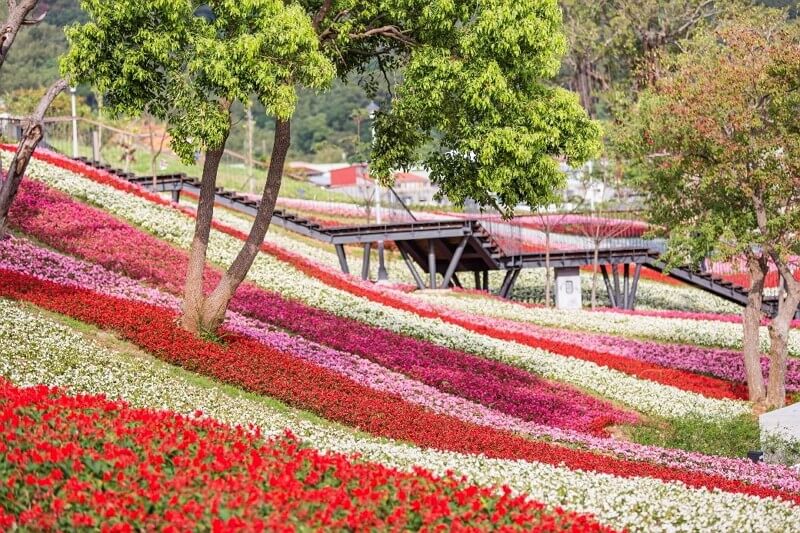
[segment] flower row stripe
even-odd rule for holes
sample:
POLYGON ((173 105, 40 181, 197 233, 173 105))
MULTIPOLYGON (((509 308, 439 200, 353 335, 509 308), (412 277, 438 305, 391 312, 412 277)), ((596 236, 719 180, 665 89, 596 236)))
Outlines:
POLYGON ((170 412, 139 409, 98 396, 70 396, 57 389, 44 387, 18 388, 0 378, 0 470, 6 475, 0 487, 0 528, 65 529, 101 526, 104 531, 131 531, 142 529, 284 530, 294 528, 404 529, 446 527, 453 530, 491 529, 588 532, 613 531, 587 516, 556 509, 551 511, 503 486, 499 490, 471 485, 450 476, 439 478, 421 469, 408 473, 336 454, 324 454, 301 445, 293 435, 267 440, 240 428, 230 428, 210 419, 190 419, 170 412))
MULTIPOLYGON (((256 426, 264 435, 281 436, 287 428, 317 449, 348 454, 356 453, 365 459, 410 471, 420 466, 440 475, 456 472, 483 486, 509 485, 516 491, 548 504, 595 515, 604 523, 633 532, 645 532, 668 529, 676 532, 704 530, 746 531, 794 531, 800 523, 800 506, 778 500, 704 489, 691 489, 678 482, 666 482, 644 477, 625 478, 533 462, 506 460, 419 448, 409 444, 357 434, 340 426, 309 418, 308 414, 248 395, 151 358, 130 352, 129 348, 109 349, 108 339, 96 341, 25 306, 0 298, 0 373, 20 385, 45 384, 64 387, 72 393, 106 394, 110 397, 126 399, 136 406, 169 409, 189 415, 199 411, 231 425, 256 426)), ((789 483, 798 476, 787 468, 738 461, 740 477, 758 476, 761 484, 789 483)))
MULTIPOLYGON (((556 355, 515 343, 502 341, 475 333, 440 320, 423 319, 417 314, 388 307, 323 284, 266 255, 260 255, 250 272, 251 279, 263 286, 277 287, 286 296, 346 317, 400 333, 413 335, 442 345, 515 365, 546 377, 571 383, 648 412, 669 416, 683 416, 690 414, 711 418, 737 416, 748 411, 745 403, 704 398, 672 386, 666 387, 647 380, 641 380, 593 363, 556 355)), ((69 173, 49 173, 40 166, 32 173, 50 184, 97 203, 182 247, 188 246, 187 238, 191 233, 191 222, 176 211, 120 192, 69 173)), ((211 232, 215 245, 210 249, 210 259, 217 263, 227 263, 239 244, 225 235, 211 232)))
POLYGON ((646 476, 669 481, 680 481, 690 486, 711 488, 765 497, 777 497, 800 504, 800 496, 719 477, 610 458, 595 454, 540 442, 530 441, 506 432, 493 430, 466 423, 454 418, 435 414, 404 402, 396 396, 383 394, 358 385, 331 372, 267 348, 259 343, 232 335, 224 347, 195 337, 175 326, 176 313, 147 304, 114 298, 87 290, 65 287, 29 276, 0 270, 0 295, 30 302, 41 307, 117 332, 121 336, 169 362, 241 387, 277 398, 379 436, 410 441, 425 447, 486 455, 490 457, 536 461, 622 476, 646 476))
MULTIPOLYGON (((615 439, 599 438, 568 430, 561 430, 517 419, 455 396, 446 394, 348 353, 337 351, 279 331, 271 331, 264 324, 229 311, 226 325, 236 332, 344 375, 361 384, 377 390, 400 395, 404 400, 421 405, 437 413, 451 414, 463 420, 500 429, 505 429, 571 444, 583 446, 595 451, 629 459, 649 462, 737 479, 778 489, 800 492, 800 474, 779 465, 757 464, 745 459, 735 459, 707 456, 702 454, 640 445, 615 439)), ((7 239, 0 242, 0 268, 28 274, 63 285, 86 288, 113 296, 143 301, 177 310, 181 307, 178 299, 109 271, 99 265, 86 263, 33 245, 24 239, 7 239)))
MULTIPOLYGON (((598 433, 610 423, 635 423, 636 417, 570 387, 545 381, 521 369, 376 328, 280 297, 246 283, 237 292, 231 306, 233 310, 299 334, 309 339, 337 350, 356 354, 448 393, 458 395, 516 417, 552 426, 598 433)), ((53 194, 37 183, 24 183, 12 214, 12 221, 25 231, 50 245, 111 268, 121 268, 123 272, 137 278, 146 279, 178 294, 186 270, 187 258, 185 253, 90 208, 80 206, 59 194, 53 194), (136 241, 138 245, 133 249, 128 243, 136 241)), ((220 278, 219 269, 208 269, 205 278, 208 287, 220 278)))

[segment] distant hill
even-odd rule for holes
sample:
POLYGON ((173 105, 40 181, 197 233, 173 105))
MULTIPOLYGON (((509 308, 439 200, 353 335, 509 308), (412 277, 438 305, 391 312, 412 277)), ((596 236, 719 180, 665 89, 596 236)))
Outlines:
MULTIPOLYGON (((370 139, 369 124, 364 111, 369 101, 364 91, 354 83, 346 84, 337 81, 330 90, 320 96, 308 95, 301 99, 293 121, 293 156, 320 162, 338 162, 346 158, 352 160, 363 158, 370 139)), ((58 77, 58 57, 67 49, 63 30, 64 26, 87 19, 85 13, 80 9, 79 0, 41 0, 40 8, 48 11, 45 21, 37 26, 23 28, 0 75, 0 97, 18 89, 40 88, 48 85, 58 77)), ((267 155, 271 138, 271 123, 259 108, 255 105, 257 157, 267 155)), ((231 148, 243 150, 246 138, 242 127, 230 137, 231 148)), ((798 0, 764 0, 760 3, 775 7, 783 7, 797 4, 798 0)), ((6 18, 6 2, 0 2, 0 17, 6 18)), ((93 96, 86 90, 90 105, 94 103, 93 96)), ((240 109, 237 114, 243 117, 244 111, 240 109)))

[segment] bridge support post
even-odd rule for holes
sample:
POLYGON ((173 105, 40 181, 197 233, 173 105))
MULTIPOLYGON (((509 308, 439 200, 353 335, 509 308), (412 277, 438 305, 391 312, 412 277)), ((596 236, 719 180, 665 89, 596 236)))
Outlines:
POLYGON ((627 309, 634 310, 635 308, 636 300, 638 285, 642 268, 642 263, 637 263, 634 271, 634 275, 628 299, 628 305, 627 309))
POLYGON ((417 289, 424 289, 425 285, 424 281, 417 270, 415 266, 411 260, 405 247, 405 243, 401 241, 397 241, 396 243, 406 265, 410 271, 417 285, 417 289))
POLYGON ((615 303, 613 307, 617 308, 622 306, 622 299, 620 283, 619 274, 619 270, 615 264, 611 264, 613 279, 614 297, 615 303))
POLYGON ((488 292, 490 291, 489 282, 489 272, 488 270, 484 270, 482 274, 483 280, 483 289, 484 291, 488 292))
POLYGON ((437 289, 436 276, 437 272, 434 240, 429 238, 428 245, 428 262, 429 284, 430 282, 429 288, 433 289, 437 289))
POLYGON ((463 286, 457 274, 455 272, 452 277, 451 284, 455 286, 456 287, 463 289, 463 286))
POLYGON ((480 290, 482 289, 481 284, 481 279, 480 272, 478 271, 474 271, 473 270, 475 290, 480 290))
POLYGON ((504 298, 508 298, 511 293, 519 275, 522 270, 518 268, 516 269, 506 271, 506 275, 500 291, 500 296, 504 298))
POLYGON ((611 307, 613 308, 617 307, 616 300, 616 296, 611 284, 608 274, 607 268, 605 264, 600 265, 601 271, 604 281, 608 296, 611 303, 611 307))
POLYGON ((343 244, 336 244, 335 247, 337 254, 340 266, 344 274, 349 274, 349 268, 346 257, 346 253, 343 244))
POLYGON ((441 286, 441 288, 447 288, 454 274, 463 254, 465 248, 469 239, 469 236, 464 236, 458 245, 458 246, 454 252, 443 279, 441 286))
POLYGON ((629 309, 629 291, 630 265, 626 262, 623 268, 623 309, 629 309))
POLYGON ((361 276, 363 280, 367 280, 369 277, 370 260, 372 243, 368 242, 364 244, 362 264, 362 271, 361 276))
POLYGON ((177 204, 180 202, 181 188, 176 188, 178 189, 173 189, 171 192, 172 197, 172 201, 177 204))

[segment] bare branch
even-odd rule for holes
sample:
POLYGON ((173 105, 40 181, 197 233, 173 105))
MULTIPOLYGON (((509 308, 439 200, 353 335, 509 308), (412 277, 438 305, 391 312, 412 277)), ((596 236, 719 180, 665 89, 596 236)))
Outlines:
POLYGON ((22 22, 22 25, 30 26, 38 24, 43 21, 44 21, 49 11, 45 11, 32 19, 25 18, 22 22))
POLYGON ((44 96, 42 97, 30 119, 36 122, 40 122, 42 121, 47 110, 57 96, 67 88, 68 84, 67 79, 59 79, 50 86, 44 96))
POLYGON ((375 36, 381 36, 390 38, 409 45, 415 45, 416 41, 412 38, 408 36, 408 32, 400 29, 393 25, 389 25, 380 27, 373 28, 361 33, 350 34, 350 37, 354 39, 363 39, 375 36))

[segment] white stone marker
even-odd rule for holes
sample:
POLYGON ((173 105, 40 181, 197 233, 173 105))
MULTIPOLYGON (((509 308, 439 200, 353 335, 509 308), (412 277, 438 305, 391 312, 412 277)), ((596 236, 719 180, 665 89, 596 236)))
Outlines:
MULTIPOLYGON (((759 417, 759 422, 762 445, 765 445, 765 453, 764 460, 768 462, 786 462, 787 458, 785 451, 770 449, 769 444, 780 441, 795 450, 800 449, 800 402, 784 408, 765 413, 759 417)), ((796 462, 795 459, 788 462, 796 462)))
POLYGON ((555 281, 556 288, 555 293, 556 307, 559 309, 582 309, 582 299, 580 273, 579 268, 575 267, 555 268, 555 281))

